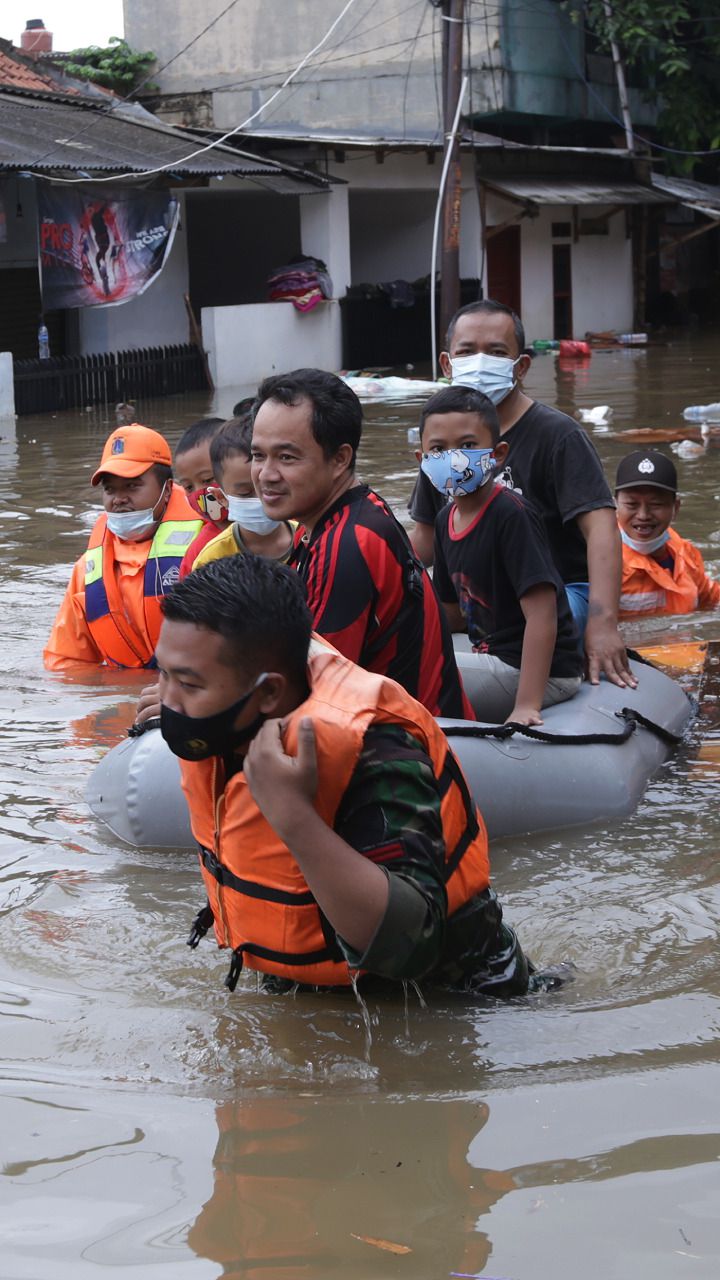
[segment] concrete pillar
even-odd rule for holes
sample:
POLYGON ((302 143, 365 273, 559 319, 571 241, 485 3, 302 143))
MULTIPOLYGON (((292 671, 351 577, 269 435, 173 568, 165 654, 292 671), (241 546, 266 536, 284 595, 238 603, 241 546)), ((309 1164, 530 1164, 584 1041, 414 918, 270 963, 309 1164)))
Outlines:
POLYGON ((13 357, 11 352, 0 352, 0 420, 10 419, 14 421, 15 411, 13 369, 13 357))
POLYGON ((326 194, 320 193, 300 196, 301 240, 303 253, 319 258, 325 262, 333 282, 334 298, 343 297, 351 280, 350 259, 350 238, 348 192, 348 186, 338 186, 326 194))

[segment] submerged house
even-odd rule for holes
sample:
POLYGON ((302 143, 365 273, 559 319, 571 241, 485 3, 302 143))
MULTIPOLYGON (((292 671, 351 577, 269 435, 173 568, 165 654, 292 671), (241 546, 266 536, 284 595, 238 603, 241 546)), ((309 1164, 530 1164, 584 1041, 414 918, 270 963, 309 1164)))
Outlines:
MULTIPOLYGON (((430 254, 443 147, 442 75, 444 8, 427 0, 399 9, 394 0, 378 0, 367 13, 351 10, 338 22, 339 7, 298 0, 271 7, 250 0, 223 15, 191 48, 157 76, 161 92, 147 101, 160 117, 215 137, 242 124, 238 135, 268 156, 312 169, 336 183, 311 220, 295 218, 293 227, 249 227, 261 254, 269 243, 277 260, 298 248, 326 260, 341 304, 331 321, 346 366, 426 357, 430 344, 426 300, 431 269, 430 254), (398 279, 414 283, 420 310, 394 309, 380 287, 398 279), (316 53, 294 73, 310 49, 316 53)), ((644 317, 646 297, 659 289, 658 245, 666 214, 706 225, 696 203, 688 208, 685 191, 654 185, 648 160, 625 151, 612 63, 592 46, 582 24, 553 0, 501 0, 492 8, 467 1, 464 64, 467 80, 461 139, 462 169, 460 264, 464 301, 485 292, 521 309, 530 338, 583 336, 586 330, 633 330, 644 317)), ((195 10, 188 0, 160 0, 151 8, 139 0, 125 0, 126 34, 132 46, 155 49, 161 65, 196 34, 195 10)), ((254 325, 237 310, 262 304, 261 290, 228 293, 207 278, 204 288, 202 324, 214 333, 227 324, 243 334, 254 325)), ((630 105, 635 125, 651 129, 656 112, 631 84, 630 105)))
MULTIPOLYGON (((236 244, 243 241, 242 228, 232 214, 236 196, 241 194, 271 222, 286 220, 285 201, 296 208, 300 199, 323 200, 331 189, 327 178, 243 149, 208 145, 208 140, 158 119, 141 105, 126 102, 107 91, 68 76, 44 60, 40 62, 16 49, 8 40, 0 43, 0 350, 11 352, 16 361, 38 356, 38 331, 41 320, 47 327, 51 357, 86 356, 189 344, 193 326, 186 303, 194 278, 202 278, 208 257, 227 278, 252 277, 253 255, 249 248, 242 267, 237 264, 236 244), (78 192, 99 207, 106 203, 165 195, 176 214, 165 262, 144 291, 119 305, 106 305, 101 289, 94 305, 48 306, 42 286, 43 271, 63 235, 62 224, 41 216, 49 195, 61 201, 78 192)), ((99 269, 107 274, 123 245, 112 229, 108 213, 106 261, 96 240, 82 265, 88 279, 99 269)))

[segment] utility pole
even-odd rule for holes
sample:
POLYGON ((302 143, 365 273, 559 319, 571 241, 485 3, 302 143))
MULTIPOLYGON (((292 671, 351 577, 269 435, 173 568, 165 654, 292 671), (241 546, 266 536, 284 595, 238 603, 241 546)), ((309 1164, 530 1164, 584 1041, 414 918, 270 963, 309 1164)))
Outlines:
POLYGON ((460 305, 459 254, 461 199, 461 165, 457 128, 453 129, 461 91, 464 12, 464 0, 443 0, 443 96, 444 156, 447 167, 447 179, 443 197, 442 220, 441 286, 440 325, 443 338, 453 315, 460 305))
POLYGON ((634 153, 634 139, 624 69, 619 47, 615 39, 613 31, 613 12, 610 0, 602 0, 604 11, 608 26, 608 34, 616 78, 627 149, 630 153, 634 153))

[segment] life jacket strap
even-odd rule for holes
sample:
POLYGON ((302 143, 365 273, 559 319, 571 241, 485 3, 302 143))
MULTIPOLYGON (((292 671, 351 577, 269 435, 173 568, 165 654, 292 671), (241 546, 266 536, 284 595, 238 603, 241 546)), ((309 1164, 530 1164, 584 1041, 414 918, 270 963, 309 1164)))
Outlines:
POLYGON ((233 951, 230 965, 228 973, 224 981, 224 985, 230 992, 234 992, 243 968, 243 947, 239 946, 233 951))
POLYGON ((201 940, 207 933, 213 922, 213 912, 208 902, 204 907, 198 912, 193 922, 190 934, 187 939, 187 945, 192 949, 196 948, 201 940))

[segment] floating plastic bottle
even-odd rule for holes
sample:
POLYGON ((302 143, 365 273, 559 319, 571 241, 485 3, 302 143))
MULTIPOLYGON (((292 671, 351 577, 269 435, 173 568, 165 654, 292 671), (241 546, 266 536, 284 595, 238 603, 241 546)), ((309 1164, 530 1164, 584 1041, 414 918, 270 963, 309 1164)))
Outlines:
POLYGON ((48 330, 44 323, 41 323, 38 330, 38 353, 41 360, 50 359, 50 351, 48 330))
POLYGON ((683 411, 683 418, 687 421, 691 422, 720 421, 720 402, 716 402, 705 405, 687 406, 683 411))
POLYGON ((407 432, 407 436, 408 444, 414 445, 420 443, 420 429, 416 426, 411 426, 407 432))
POLYGON ((564 339, 559 342, 559 352, 560 356, 565 358, 569 357, 573 358, 590 357, 592 354, 592 350, 587 342, 579 340, 564 339))
POLYGON ((642 345, 647 343, 649 335, 645 332, 638 332, 636 333, 621 333, 617 335, 617 342, 622 345, 642 345))
POLYGON ((537 339, 532 342, 532 347, 535 352, 545 352, 558 349, 560 344, 558 340, 542 339, 537 339))

